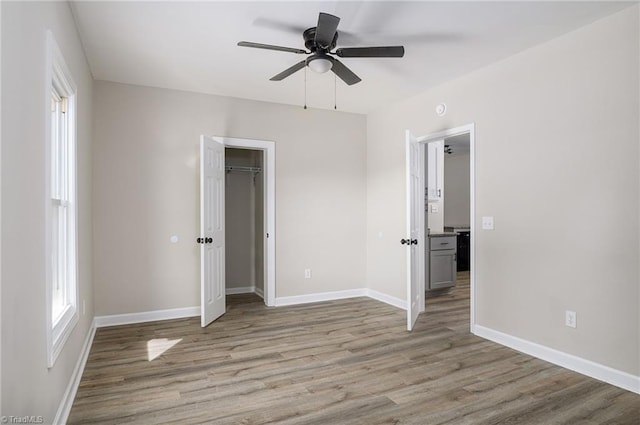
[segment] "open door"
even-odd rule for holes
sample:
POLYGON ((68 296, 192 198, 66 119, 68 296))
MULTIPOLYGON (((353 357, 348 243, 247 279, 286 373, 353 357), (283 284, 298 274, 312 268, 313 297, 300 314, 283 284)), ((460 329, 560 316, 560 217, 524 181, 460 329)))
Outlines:
POLYGON ((201 237, 196 240, 201 244, 201 326, 205 327, 226 312, 225 286, 225 151, 224 144, 202 134, 200 142, 200 217, 201 237))
POLYGON ((420 255, 424 255, 424 238, 421 231, 425 212, 422 194, 422 176, 423 156, 421 146, 413 135, 407 129, 406 136, 406 157, 407 179, 407 234, 409 238, 407 245, 409 252, 407 258, 407 329, 412 330, 419 315, 424 309, 424 279, 422 269, 423 261, 420 261, 420 255))

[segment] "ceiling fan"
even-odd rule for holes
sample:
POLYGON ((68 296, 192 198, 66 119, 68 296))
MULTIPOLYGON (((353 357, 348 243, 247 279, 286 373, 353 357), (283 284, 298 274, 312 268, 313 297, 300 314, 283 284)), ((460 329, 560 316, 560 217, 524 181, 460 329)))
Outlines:
POLYGON ((325 13, 320 12, 316 27, 309 28, 302 33, 307 50, 243 41, 239 42, 238 46, 280 51, 308 55, 308 57, 271 78, 270 81, 280 81, 307 66, 316 72, 323 73, 331 70, 348 85, 354 85, 362 80, 341 62, 332 56, 344 58, 399 58, 404 56, 404 46, 352 47, 339 48, 334 51, 338 38, 337 28, 341 18, 325 13))

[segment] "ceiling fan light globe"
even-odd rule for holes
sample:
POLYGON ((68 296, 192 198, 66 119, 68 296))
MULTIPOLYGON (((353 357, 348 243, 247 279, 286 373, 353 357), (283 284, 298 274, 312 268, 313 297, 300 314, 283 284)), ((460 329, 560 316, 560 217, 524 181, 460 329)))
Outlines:
POLYGON ((333 65, 331 61, 325 58, 317 58, 309 61, 308 66, 312 71, 319 73, 325 73, 332 69, 332 65, 333 65))

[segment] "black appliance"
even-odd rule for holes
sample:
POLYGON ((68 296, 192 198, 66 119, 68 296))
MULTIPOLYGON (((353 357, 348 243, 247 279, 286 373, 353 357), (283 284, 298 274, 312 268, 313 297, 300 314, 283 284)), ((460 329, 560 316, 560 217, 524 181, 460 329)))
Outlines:
POLYGON ((457 271, 470 271, 470 231, 462 231, 457 233, 457 271))

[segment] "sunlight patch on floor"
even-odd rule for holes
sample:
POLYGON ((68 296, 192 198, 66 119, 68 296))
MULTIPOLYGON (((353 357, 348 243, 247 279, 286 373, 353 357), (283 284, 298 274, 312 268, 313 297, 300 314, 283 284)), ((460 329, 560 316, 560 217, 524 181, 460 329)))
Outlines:
POLYGON ((182 338, 178 339, 174 339, 170 340, 166 338, 161 338, 159 339, 152 339, 147 342, 148 360, 149 362, 157 358, 165 352, 180 342, 182 338))

